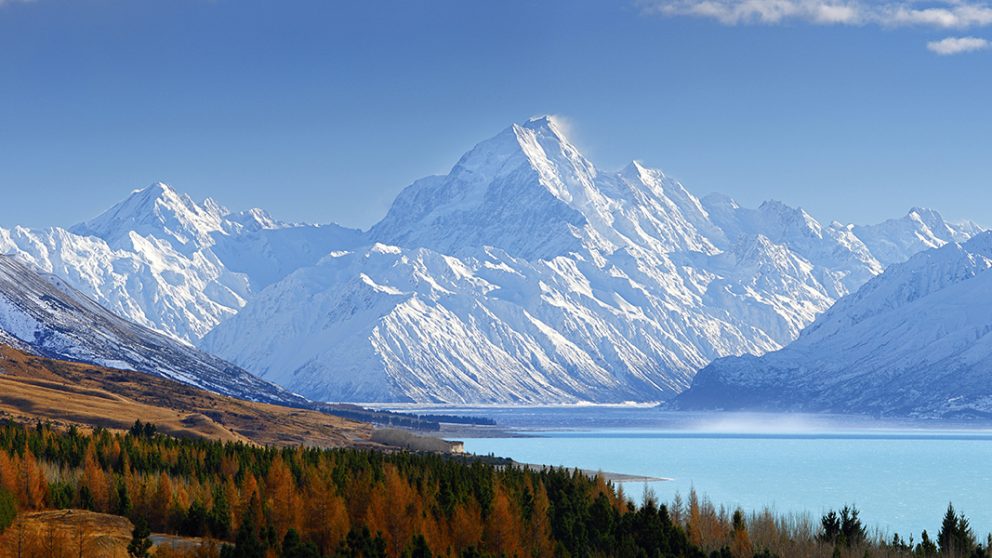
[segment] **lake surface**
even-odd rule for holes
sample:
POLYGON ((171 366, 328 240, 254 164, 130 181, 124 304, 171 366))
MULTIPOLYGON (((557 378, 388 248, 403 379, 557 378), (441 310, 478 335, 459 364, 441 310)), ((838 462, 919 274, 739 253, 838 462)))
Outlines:
MULTIPOLYGON (((716 503, 751 510, 768 506, 781 513, 808 512, 816 516, 849 503, 858 506, 867 525, 906 536, 926 529, 934 536, 949 501, 967 515, 982 540, 992 529, 992 430, 917 423, 883 423, 842 418, 763 415, 691 415, 661 412, 655 409, 593 407, 537 409, 447 409, 443 412, 494 417, 500 425, 530 437, 464 438, 467 452, 505 456, 521 462, 557 465, 673 479, 649 484, 662 501, 670 501, 677 492, 685 496, 692 487, 716 503)), ((645 483, 625 483, 625 492, 639 499, 645 483)))

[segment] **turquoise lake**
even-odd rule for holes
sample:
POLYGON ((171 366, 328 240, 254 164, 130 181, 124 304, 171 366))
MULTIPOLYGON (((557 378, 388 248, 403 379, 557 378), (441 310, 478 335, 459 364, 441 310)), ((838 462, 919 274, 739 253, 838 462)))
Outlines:
MULTIPOLYGON (((663 414, 654 409, 599 408, 557 409, 449 409, 445 411, 494 417, 500 425, 526 437, 464 438, 468 452, 509 457, 518 461, 673 479, 648 484, 662 501, 670 501, 677 492, 685 496, 692 487, 718 505, 754 510, 768 506, 781 513, 804 512, 818 517, 825 511, 848 504, 857 505, 866 523, 885 532, 919 536, 923 529, 934 535, 949 501, 969 518, 982 540, 992 529, 992 431, 962 425, 952 429, 948 425, 864 422, 817 417, 706 415, 663 414)), ((637 500, 644 491, 645 482, 626 483, 623 489, 637 500)))

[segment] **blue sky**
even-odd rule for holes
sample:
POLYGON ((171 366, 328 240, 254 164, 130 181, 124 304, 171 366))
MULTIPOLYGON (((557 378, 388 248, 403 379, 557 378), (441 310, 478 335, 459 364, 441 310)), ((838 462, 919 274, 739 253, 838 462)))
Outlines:
POLYGON ((769 197, 806 208, 823 221, 872 222, 903 214, 913 205, 934 207, 949 216, 992 225, 992 49, 992 5, 978 1, 742 0, 335 2, 324 0, 0 0, 0 225, 68 225, 95 215, 134 189, 161 179, 197 198, 212 196, 235 209, 261 205, 282 219, 367 226, 383 215, 395 193, 418 177, 447 171, 462 153, 516 121, 548 112, 566 120, 574 141, 600 167, 612 170, 635 158, 678 178, 697 194, 720 190, 751 206, 769 197))

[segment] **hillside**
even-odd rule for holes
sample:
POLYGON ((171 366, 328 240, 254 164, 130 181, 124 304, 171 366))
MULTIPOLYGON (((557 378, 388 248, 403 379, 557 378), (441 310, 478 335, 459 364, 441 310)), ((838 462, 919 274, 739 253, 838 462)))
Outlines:
POLYGON ((141 371, 243 399, 295 405, 305 404, 307 400, 259 378, 240 368, 159 333, 119 317, 54 275, 43 273, 11 256, 0 256, 0 331, 11 344, 37 354, 54 358, 87 362, 102 366, 141 371))
POLYGON ((66 425, 72 424, 126 430, 138 419, 153 423, 163 432, 171 435, 292 446, 303 444, 319 447, 343 447, 368 444, 372 426, 315 411, 240 400, 220 395, 170 380, 142 373, 37 357, 0 344, 0 415, 19 420, 44 420, 66 425))
POLYGON ((796 341, 779 351, 758 357, 749 356, 720 359, 698 373, 691 389, 679 396, 672 406, 682 409, 709 409, 823 411, 952 418, 992 418, 992 291, 992 233, 984 232, 963 243, 954 243, 917 254, 906 262, 894 265, 853 294, 844 298, 810 325, 796 341))

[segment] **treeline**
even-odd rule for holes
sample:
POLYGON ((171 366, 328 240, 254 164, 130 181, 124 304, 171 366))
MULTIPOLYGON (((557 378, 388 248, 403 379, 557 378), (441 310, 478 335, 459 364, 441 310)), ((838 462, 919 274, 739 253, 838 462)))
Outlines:
POLYGON ((339 557, 454 556, 472 558, 508 556, 669 556, 706 558, 664 509, 652 503, 636 509, 616 488, 601 478, 591 479, 580 472, 555 469, 540 471, 494 466, 437 455, 301 448, 261 448, 243 444, 172 438, 155 433, 154 428, 138 425, 128 433, 60 431, 43 424, 27 425, 0 423, 0 487, 14 496, 20 509, 77 508, 125 516, 155 532, 214 538, 229 543, 219 552, 226 557, 339 557))
POLYGON ((486 417, 455 415, 429 414, 417 414, 416 416, 422 419, 440 423, 489 426, 496 426, 497 422, 493 419, 486 417))
MULTIPOLYGON (((816 523, 803 516, 780 517, 767 512, 748 514, 720 509, 690 493, 688 500, 661 505, 648 493, 639 507, 608 481, 565 469, 532 470, 438 455, 301 448, 262 448, 243 444, 173 438, 157 434, 153 426, 137 424, 126 435, 99 430, 88 435, 75 429, 57 430, 41 423, 33 426, 0 422, 0 529, 3 521, 3 494, 22 511, 65 508, 79 508, 128 517, 135 525, 134 556, 147 552, 147 531, 202 537, 219 541, 186 554, 210 558, 365 558, 450 556, 459 558, 514 557, 659 557, 718 558, 865 557, 986 556, 963 516, 953 513, 934 542, 888 540, 867 534, 855 510, 842 510, 816 523)), ((162 548, 157 557, 184 555, 181 551, 162 548)))
POLYGON ((495 426, 496 422, 490 418, 452 415, 402 413, 385 410, 376 410, 349 404, 338 404, 314 403, 309 407, 331 415, 363 422, 367 422, 378 425, 426 431, 440 431, 442 423, 483 426, 495 426))
POLYGON ((441 427, 440 421, 425 419, 415 415, 408 415, 386 411, 373 410, 355 405, 341 404, 331 404, 315 403, 312 408, 331 415, 362 422, 367 422, 372 424, 425 431, 439 431, 441 427))
POLYGON ((831 510, 816 521, 810 514, 777 514, 767 509, 746 514, 717 506, 692 491, 686 501, 677 496, 668 506, 674 522, 685 529, 692 544, 699 546, 710 556, 730 557, 747 556, 763 557, 850 558, 992 558, 992 534, 986 536, 985 541, 979 541, 967 518, 949 505, 935 538, 923 530, 919 539, 869 530, 863 523, 856 508, 846 506, 838 510, 831 510))

